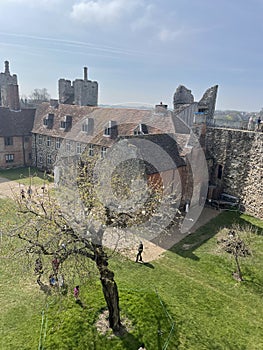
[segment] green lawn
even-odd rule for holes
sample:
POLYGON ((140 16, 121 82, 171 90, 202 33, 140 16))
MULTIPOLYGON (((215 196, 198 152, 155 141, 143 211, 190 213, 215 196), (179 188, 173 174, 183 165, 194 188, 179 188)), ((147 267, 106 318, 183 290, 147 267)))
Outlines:
MULTIPOLYGON (((186 350, 259 350, 263 348, 263 222, 250 217, 231 212, 224 212, 174 247, 161 258, 147 265, 137 264, 117 255, 110 260, 110 266, 113 270, 119 287, 121 312, 122 316, 130 322, 127 333, 122 337, 106 337, 98 333, 94 324, 105 305, 97 272, 93 266, 86 283, 80 279, 76 279, 70 284, 79 283, 84 309, 74 302, 72 291, 66 296, 46 297, 40 293, 32 278, 31 269, 19 258, 8 259, 3 257, 10 250, 11 244, 6 236, 2 238, 1 246, 0 285, 1 318, 0 341, 1 350, 47 349, 62 350, 73 349, 90 350, 118 349, 137 350, 141 341, 145 343, 147 350, 175 349, 186 350), (234 221, 241 225, 250 224, 258 228, 258 233, 253 235, 251 243, 252 256, 241 260, 245 281, 240 284, 230 276, 235 267, 234 262, 228 254, 219 251, 217 243, 217 234, 222 227, 231 225, 234 221), (183 244, 192 244, 191 250, 185 250, 183 244)), ((11 202, 1 200, 0 211, 8 209, 8 215, 1 215, 2 220, 15 220, 11 202)))
POLYGON ((27 168, 24 167, 20 168, 13 168, 2 170, 0 170, 0 177, 6 178, 12 181, 16 181, 22 184, 27 185, 31 184, 32 185, 39 185, 44 183, 42 182, 45 182, 52 181, 52 177, 44 172, 42 172, 37 169, 33 167, 29 167, 27 168))

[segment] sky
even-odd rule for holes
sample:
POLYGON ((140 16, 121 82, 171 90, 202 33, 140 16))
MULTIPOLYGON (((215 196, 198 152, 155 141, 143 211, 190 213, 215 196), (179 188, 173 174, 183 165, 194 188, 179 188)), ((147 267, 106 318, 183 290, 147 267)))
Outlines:
POLYGON ((141 104, 153 106, 161 101, 172 108, 173 95, 178 85, 183 85, 192 91, 196 101, 200 100, 206 89, 217 84, 219 86, 216 110, 226 110, 259 111, 263 106, 263 0, 135 0, 0 0, 0 16, 1 20, 0 39, 0 71, 4 72, 4 60, 10 61, 10 74, 17 74, 19 86, 20 95, 29 96, 35 88, 46 88, 53 98, 58 98, 58 79, 65 78, 72 81, 78 78, 83 78, 83 67, 88 66, 89 79, 99 81, 99 104, 141 104))

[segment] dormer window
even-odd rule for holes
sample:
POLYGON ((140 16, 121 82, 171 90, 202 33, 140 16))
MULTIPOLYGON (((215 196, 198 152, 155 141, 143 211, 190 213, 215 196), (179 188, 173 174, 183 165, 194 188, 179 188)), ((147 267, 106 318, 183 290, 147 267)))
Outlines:
POLYGON ((66 117, 65 115, 64 121, 63 119, 60 123, 60 128, 66 130, 64 131, 68 131, 72 126, 72 116, 67 115, 66 117))
POLYGON ((82 124, 82 132, 84 132, 88 134, 89 135, 93 135, 94 127, 94 119, 92 118, 86 118, 84 122, 82 124))
POLYGON ((54 119, 54 114, 50 113, 43 119, 43 125, 50 129, 53 127, 54 119))
POLYGON ((148 134, 148 129, 146 124, 139 124, 134 130, 134 135, 143 135, 148 134))
POLYGON ((198 113, 203 114, 206 112, 207 112, 207 108, 198 108, 198 113))
POLYGON ((117 134, 116 123, 115 121, 109 121, 107 125, 105 126, 104 131, 104 136, 108 137, 112 137, 116 135, 117 134))

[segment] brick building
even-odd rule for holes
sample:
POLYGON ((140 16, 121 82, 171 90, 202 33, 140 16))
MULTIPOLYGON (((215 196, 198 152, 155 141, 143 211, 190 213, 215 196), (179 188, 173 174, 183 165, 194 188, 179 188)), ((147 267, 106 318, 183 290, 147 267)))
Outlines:
POLYGON ((17 75, 10 75, 9 62, 5 60, 5 71, 0 73, 0 168, 7 168, 31 165, 32 153, 31 132, 33 125, 35 113, 35 109, 20 109, 19 89, 17 82, 17 75))
POLYGON ((25 166, 31 165, 32 157, 32 147, 31 140, 32 142, 31 131, 33 127, 35 113, 35 109, 24 109, 20 111, 12 111, 8 108, 0 107, 0 168, 5 168, 25 166))

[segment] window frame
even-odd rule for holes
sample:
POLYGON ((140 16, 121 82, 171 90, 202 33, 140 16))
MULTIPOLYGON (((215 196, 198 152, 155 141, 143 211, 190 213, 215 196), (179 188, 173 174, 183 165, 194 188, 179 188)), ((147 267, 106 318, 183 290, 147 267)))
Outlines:
POLYGON ((10 163, 14 162, 14 154, 5 154, 5 159, 6 163, 10 163))

